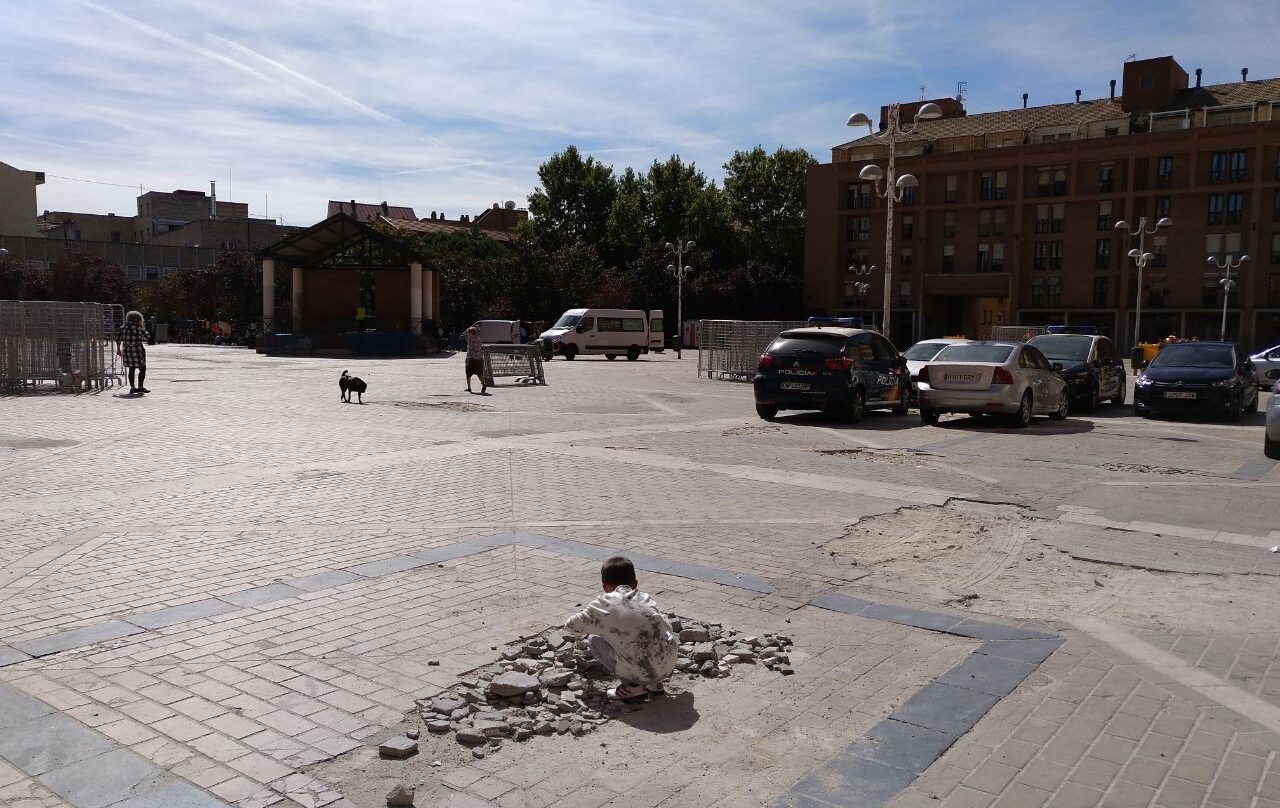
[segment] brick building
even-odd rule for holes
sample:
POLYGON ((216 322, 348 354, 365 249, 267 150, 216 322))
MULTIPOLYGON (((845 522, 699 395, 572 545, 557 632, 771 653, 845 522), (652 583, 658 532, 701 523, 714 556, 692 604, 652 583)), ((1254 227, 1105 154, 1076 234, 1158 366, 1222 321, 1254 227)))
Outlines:
MULTIPOLYGON (((1138 240, 1114 229, 1114 222, 1169 217, 1174 225, 1146 238, 1145 249, 1155 256, 1143 276, 1141 336, 1145 340, 1173 333, 1216 338, 1221 316, 1221 274, 1205 259, 1250 255, 1229 301, 1228 335, 1254 346, 1280 343, 1280 79, 1248 80, 1202 86, 1199 69, 1193 82, 1171 56, 1125 63, 1120 94, 1113 80, 1108 98, 1042 106, 1021 108, 969 115, 957 99, 939 99, 942 118, 921 123, 917 134, 898 138, 897 172, 915 174, 921 185, 896 206, 892 337, 899 343, 944 334, 988 335, 992 326, 1006 324, 1092 323, 1125 345, 1132 341, 1138 270, 1126 255, 1138 240)), ((882 273, 856 277, 847 267, 884 262, 885 203, 858 174, 869 162, 883 166, 887 153, 883 140, 868 136, 832 148, 832 162, 810 168, 807 186, 805 300, 811 310, 824 313, 857 312, 854 281, 868 280, 867 310, 880 310, 882 273)), ((908 124, 924 101, 901 104, 902 121, 908 124)))

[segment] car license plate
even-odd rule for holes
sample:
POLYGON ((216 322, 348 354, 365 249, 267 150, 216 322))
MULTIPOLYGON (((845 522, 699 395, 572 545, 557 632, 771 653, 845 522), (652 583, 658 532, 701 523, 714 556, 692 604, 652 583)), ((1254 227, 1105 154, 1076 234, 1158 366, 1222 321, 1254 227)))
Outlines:
POLYGON ((782 390, 801 391, 807 391, 811 388, 809 383, 795 382, 784 382, 780 385, 782 390))
POLYGON ((1195 392, 1186 392, 1168 391, 1163 394, 1166 399, 1196 399, 1197 395, 1195 392))

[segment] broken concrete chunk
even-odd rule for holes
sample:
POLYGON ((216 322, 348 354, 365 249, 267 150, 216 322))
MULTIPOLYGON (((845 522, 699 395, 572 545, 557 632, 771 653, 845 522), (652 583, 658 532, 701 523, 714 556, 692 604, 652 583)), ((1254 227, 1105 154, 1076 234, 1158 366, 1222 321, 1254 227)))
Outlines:
POLYGON ((705 628, 695 627, 688 627, 680 631, 679 638, 682 642, 688 642, 701 643, 706 642, 711 638, 708 632, 705 628))
POLYGON ((386 795, 386 804, 389 806, 413 806, 415 793, 415 789, 407 786, 403 783, 399 783, 386 795))
POLYGON ((555 688, 563 687, 567 686, 574 677, 573 671, 561 669, 553 669, 541 673, 539 679, 544 686, 555 688))
POLYGON ((434 720, 432 721, 428 721, 426 725, 428 732, 435 734, 443 734, 449 732, 451 728, 451 725, 449 721, 441 720, 434 720))
POLYGON ((513 671, 504 673, 491 680, 487 688, 488 694, 492 696, 505 697, 520 695, 530 691, 537 690, 540 686, 539 680, 535 677, 526 673, 513 671))
POLYGON ((455 740, 462 745, 472 747, 482 745, 488 741, 488 736, 471 728, 459 728, 455 734, 455 740))
POLYGON ((402 735, 384 741, 379 747, 379 752, 382 756, 395 759, 402 759, 412 755, 418 751, 418 742, 402 735))

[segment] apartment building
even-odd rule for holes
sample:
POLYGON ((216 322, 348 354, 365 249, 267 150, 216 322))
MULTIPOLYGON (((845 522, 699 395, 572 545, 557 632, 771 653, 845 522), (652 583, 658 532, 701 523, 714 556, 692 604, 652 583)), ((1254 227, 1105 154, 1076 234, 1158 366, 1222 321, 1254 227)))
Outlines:
MULTIPOLYGON (((1280 343, 1280 79, 1250 80, 1245 69, 1238 81, 1203 86, 1199 69, 1193 81, 1171 56, 1125 63, 1120 94, 1113 80, 1106 98, 1036 105, 969 115, 959 99, 936 99, 943 117, 921 122, 916 133, 898 138, 896 171, 916 175, 920 187, 908 190, 895 210, 891 334, 897 343, 950 333, 985 337, 996 324, 1092 324, 1124 345, 1133 342, 1135 310, 1141 297, 1141 338, 1148 341, 1169 334, 1217 338, 1223 305, 1222 273, 1206 261, 1211 255, 1223 263, 1249 255, 1227 300, 1228 335, 1254 346, 1280 343), (1173 225, 1143 239, 1142 248, 1153 255, 1138 286, 1138 270, 1127 255, 1140 241, 1114 227, 1122 219, 1135 228, 1144 216, 1149 228, 1166 216, 1173 225)), ((860 276, 850 268, 884 265, 886 204, 858 172, 869 163, 884 167, 888 152, 879 132, 832 148, 832 161, 809 169, 807 190, 805 302, 817 314, 881 309, 883 270, 860 276), (857 294, 861 280, 872 286, 863 298, 857 294)), ((901 120, 908 125, 925 101, 900 104, 901 120)), ((881 109, 881 130, 889 111, 881 109)))

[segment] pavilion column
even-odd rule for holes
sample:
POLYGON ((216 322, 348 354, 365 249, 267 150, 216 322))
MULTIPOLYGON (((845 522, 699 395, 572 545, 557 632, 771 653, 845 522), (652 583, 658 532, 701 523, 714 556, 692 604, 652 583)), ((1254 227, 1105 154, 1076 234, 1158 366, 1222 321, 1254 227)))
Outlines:
POLYGON ((297 334, 303 332, 303 269, 295 266, 292 270, 292 288, 291 292, 292 314, 292 333, 297 334))
POLYGON ((434 320, 439 324, 441 316, 441 285, 440 280, 441 276, 438 270, 433 269, 431 273, 430 292, 429 303, 427 309, 434 320))
POLYGON ((439 319, 435 301, 435 281, 438 274, 433 268, 424 280, 421 289, 421 299, 422 309, 428 319, 433 319, 439 326, 439 319))
POLYGON ((419 336, 423 335, 423 276, 423 267, 421 262, 411 262, 410 269, 411 290, 410 295, 410 321, 412 333, 419 336))
POLYGON ((264 258, 262 262, 262 302, 263 310, 262 317, 264 334, 273 334, 275 326, 274 321, 275 295, 275 263, 273 258, 264 258))

